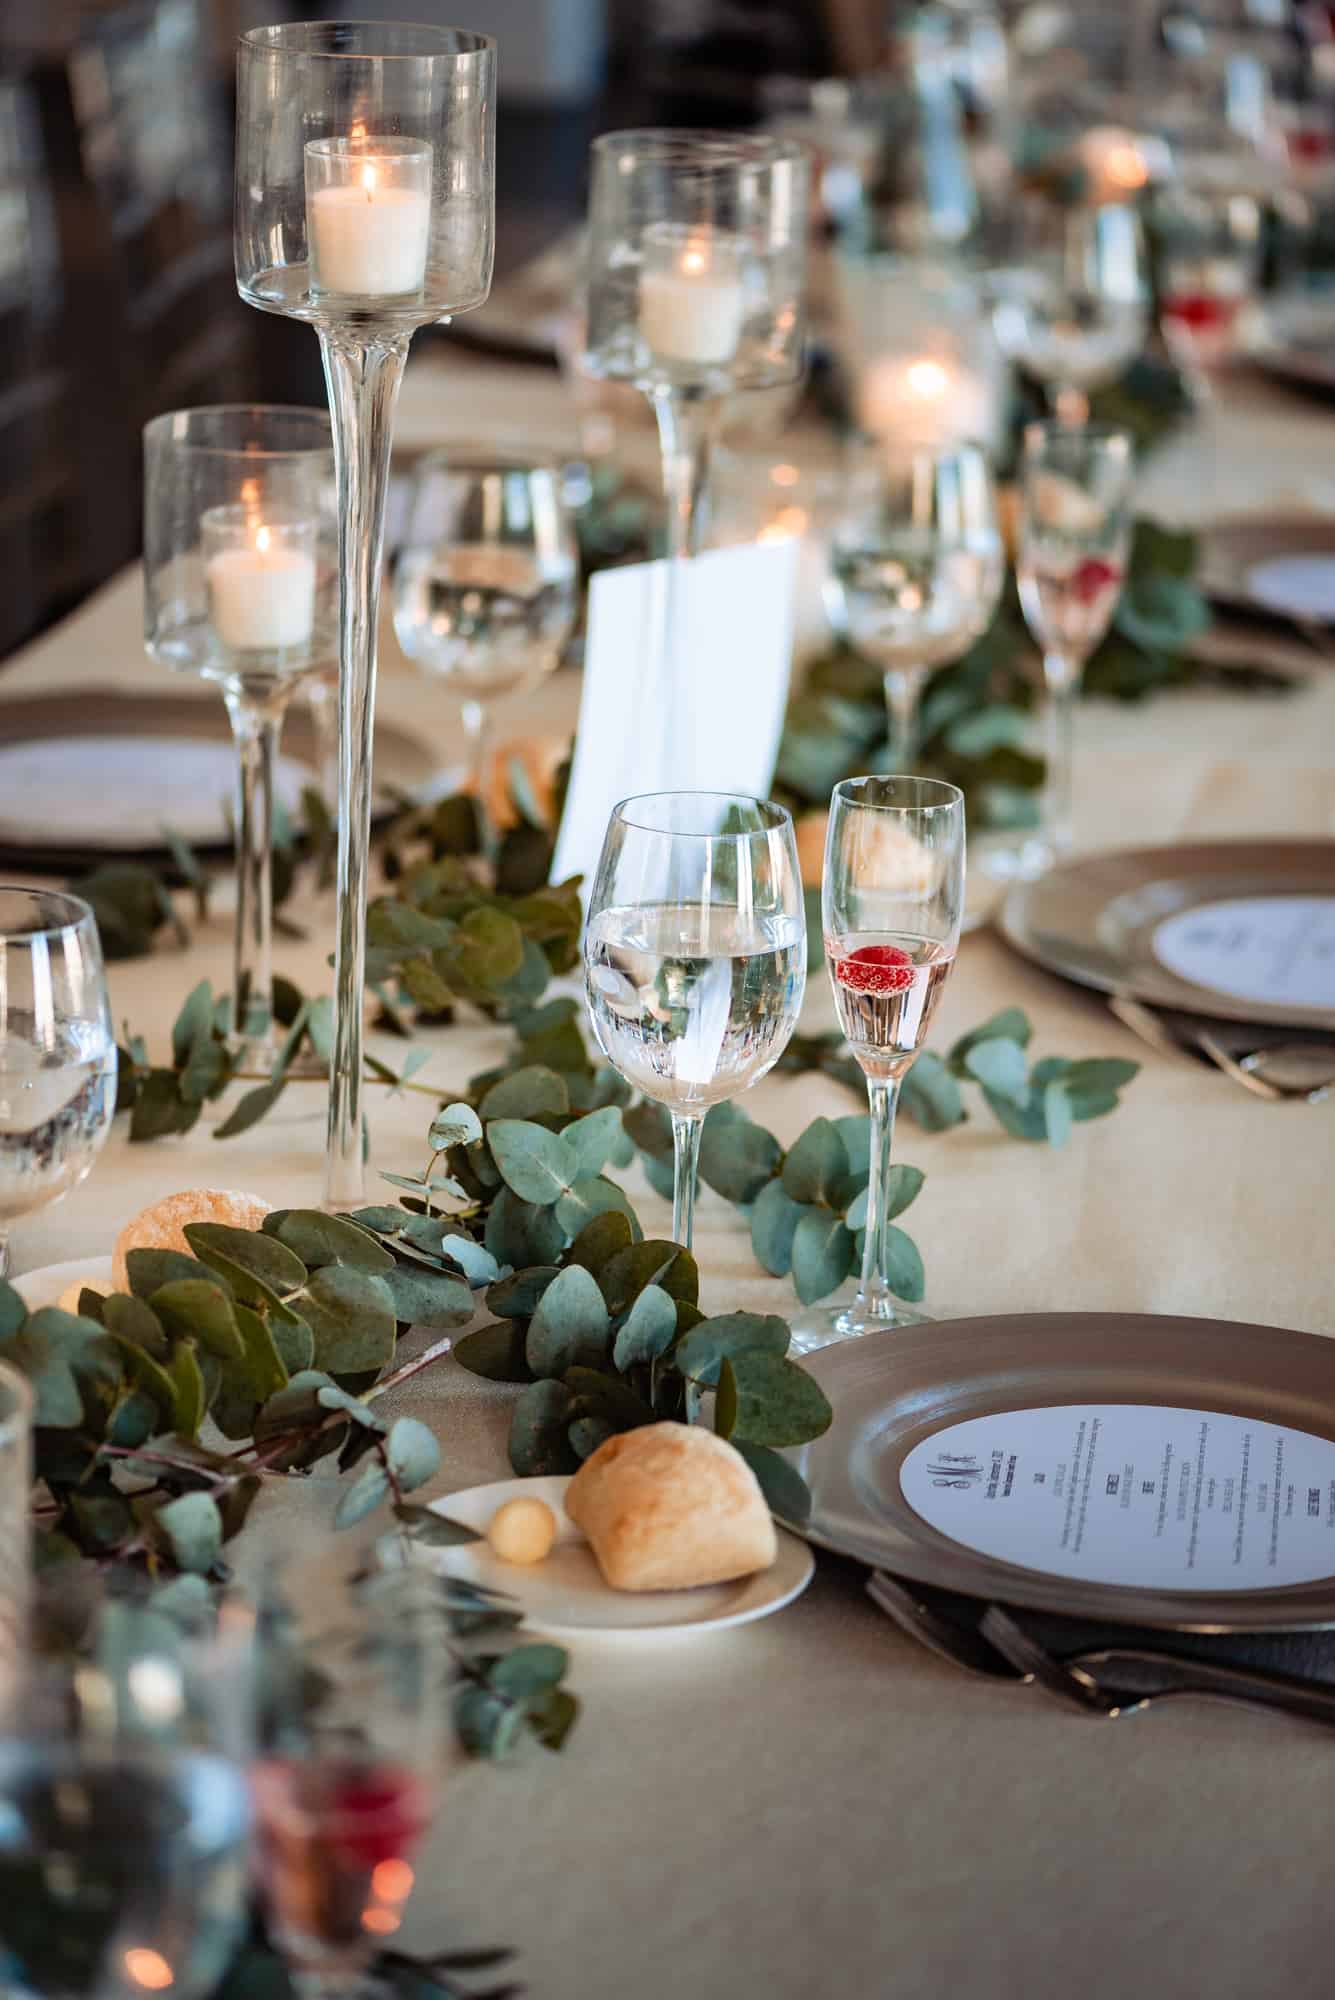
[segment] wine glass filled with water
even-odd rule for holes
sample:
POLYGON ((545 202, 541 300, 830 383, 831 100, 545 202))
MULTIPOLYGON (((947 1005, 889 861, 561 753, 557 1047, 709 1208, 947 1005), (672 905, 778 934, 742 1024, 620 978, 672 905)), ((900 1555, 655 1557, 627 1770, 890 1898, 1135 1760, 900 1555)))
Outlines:
POLYGON ((670 792, 627 799, 612 814, 592 889, 584 941, 586 991, 594 1032, 606 1057, 627 1082, 671 1112, 675 1159, 673 1239, 690 1248, 700 1128, 708 1108, 738 1095, 774 1067, 794 1031, 805 987, 806 945, 803 898, 793 824, 785 808, 745 796, 704 792, 670 792))
POLYGON ((846 780, 834 788, 828 822, 822 897, 825 954, 840 1024, 868 1084, 870 1141, 861 1279, 853 1301, 794 1333, 794 1344, 802 1351, 875 1330, 914 1324, 930 1316, 895 1296, 904 1283, 894 1213, 890 1155, 899 1087, 924 1040, 957 949, 964 898, 965 814, 962 792, 945 782, 909 776, 868 776, 846 780))
POLYGON ((1090 392, 1115 381, 1141 352, 1148 332, 1151 297, 1143 233, 1136 210, 1116 204, 1069 208, 1040 203, 1023 211, 1018 266, 993 274, 995 332, 1006 354, 1044 386, 1056 416, 1075 425, 1088 419, 1090 392))
POLYGON ((557 466, 484 448, 453 447, 429 455, 419 466, 409 503, 404 539, 396 557, 393 590, 395 632, 405 654, 459 696, 470 753, 471 779, 480 812, 485 795, 485 751, 491 704, 532 687, 555 669, 574 625, 578 593, 578 556, 573 523, 557 466))
POLYGON ((1021 604, 1030 633, 1041 648, 1048 706, 1048 772, 1041 839, 1033 844, 1035 861, 1020 870, 1028 873, 1069 848, 1072 842, 1074 709, 1085 664, 1106 633, 1122 590, 1131 540, 1131 488, 1134 469, 1130 438, 1119 431, 1057 424, 1029 425, 1025 434, 1021 476, 1022 500, 1017 576, 1021 604))
POLYGON ((896 452, 881 443, 859 448, 848 479, 848 504, 833 536, 825 600, 833 624, 865 656, 883 669, 892 755, 899 768, 910 769, 917 754, 918 712, 922 689, 931 670, 961 656, 990 624, 1005 578, 1005 552, 998 525, 994 487, 986 456, 978 446, 912 447, 896 452))
POLYGON ((9 1989, 41 1994, 53 2000, 124 2000, 158 1992, 174 2000, 198 2000, 215 1989, 237 1948, 246 1923, 250 1810, 245 1761, 249 1748, 250 1692, 247 1633, 184 1641, 165 1618, 116 1602, 107 1606, 92 1647, 75 1659, 35 1658, 0 1731, 0 1935, 9 1989))
POLYGON ((75 896, 44 890, 0 886, 0 1274, 8 1268, 8 1237, 14 1222, 64 1196, 86 1176, 108 1134, 115 1106, 117 1059, 99 937, 92 910, 75 896))

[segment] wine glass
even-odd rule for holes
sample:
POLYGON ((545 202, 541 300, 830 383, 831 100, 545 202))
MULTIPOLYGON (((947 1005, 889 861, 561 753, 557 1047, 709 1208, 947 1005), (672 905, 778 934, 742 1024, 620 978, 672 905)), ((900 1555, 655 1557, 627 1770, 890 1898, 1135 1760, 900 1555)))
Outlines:
POLYGON ((484 447, 452 447, 428 455, 418 466, 409 502, 404 540, 396 556, 393 585, 394 627, 403 653, 462 695, 462 719, 469 745, 471 785, 485 829, 485 760, 490 702, 531 688, 556 668, 577 616, 578 558, 575 531, 558 466, 484 447))
POLYGON ((588 1005, 595 1035, 610 1063, 634 1088, 670 1109, 674 1140, 674 1241, 690 1249, 700 1132, 708 1108, 737 1096, 773 1068, 794 1031, 805 987, 806 943, 803 896, 793 823, 784 807, 737 794, 669 792, 626 799, 613 810, 591 892, 583 947, 588 1005))
POLYGON ((1084 665, 1106 633, 1122 589, 1132 532, 1131 489, 1134 467, 1130 438, 1117 430, 1050 423, 1030 425, 1025 432, 1021 478, 1021 516, 1017 576, 1021 605, 1030 633, 1041 648, 1048 701, 1048 768, 1043 835, 1034 853, 1038 865, 1070 848, 1072 837, 1072 777, 1074 709, 1084 665))
POLYGON ((994 486, 985 453, 973 444, 940 448, 925 446, 897 452, 886 446, 864 447, 850 472, 848 506, 833 535, 824 597, 832 624, 883 671, 892 757, 901 769, 911 768, 917 753, 918 711, 923 686, 932 669, 960 656, 990 623, 1005 579, 1005 551, 998 525, 994 486))
POLYGON ((169 668, 216 682, 226 703, 239 756, 238 889, 234 936, 233 1027, 253 1065, 268 1068, 277 1052, 272 1002, 272 836, 274 771, 284 716, 295 692, 308 678, 325 670, 337 647, 337 530, 331 426, 324 410, 239 405, 169 412, 150 421, 144 431, 145 644, 151 656, 169 668))
POLYGON ((98 929, 91 909, 76 897, 48 890, 0 886, 0 1276, 9 1270, 9 1232, 15 1220, 57 1201, 86 1178, 110 1130, 116 1099, 117 1056, 98 929))
POLYGON ((825 953, 839 1022, 867 1082, 871 1130, 862 1275, 853 1301, 822 1315, 814 1326, 794 1329, 794 1346, 802 1352, 876 1330, 917 1324, 931 1315, 894 1297, 893 1234, 889 1217, 891 1148, 899 1088, 924 1039, 957 950, 964 901, 965 810, 962 792, 943 781, 899 775, 854 777, 835 786, 828 820, 822 894, 825 953))
POLYGON ((1208 399, 1211 373, 1233 358, 1259 282, 1263 235, 1262 206, 1252 194, 1179 182, 1158 189, 1153 203, 1160 324, 1166 346, 1187 377, 1199 401, 1208 399))
POLYGON ((435 1585, 420 1570, 381 1572, 332 1595, 322 1591, 304 1625, 283 1611, 268 1624, 261 1753, 251 1772, 261 1881, 276 1941, 287 1957, 300 1990, 314 1996, 356 1992, 371 1954, 398 1930, 415 1881, 412 1857, 435 1816, 449 1709, 447 1644, 435 1585))
POLYGON ((184 1638, 161 1616, 115 1601, 104 1609, 90 1654, 34 1660, 6 1716, 0 1740, 0 1943, 14 1987, 60 2000, 122 2000, 152 1992, 192 2000, 214 1991, 244 1933, 247 1911, 250 1805, 244 1765, 249 1746, 251 1680, 246 1626, 208 1638, 184 1638))
POLYGON ((1045 386, 1055 415, 1078 425, 1089 417, 1089 392, 1118 378, 1142 350, 1148 328, 1150 293, 1143 233, 1134 208, 1113 204, 1063 210, 1046 204, 1026 212, 1030 219, 1022 240, 1022 267, 993 273, 994 324, 1004 352, 1045 386))

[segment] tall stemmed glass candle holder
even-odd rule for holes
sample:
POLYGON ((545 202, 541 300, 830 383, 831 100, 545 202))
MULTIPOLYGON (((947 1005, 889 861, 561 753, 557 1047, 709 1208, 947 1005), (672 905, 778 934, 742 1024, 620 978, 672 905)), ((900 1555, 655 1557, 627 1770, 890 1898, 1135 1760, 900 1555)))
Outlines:
POLYGON ((600 1048, 624 1079, 670 1112, 674 1139, 674 1241, 690 1249, 701 1127, 709 1107, 731 1100, 772 1069, 794 1032, 805 988, 806 933, 799 863, 792 819, 782 806, 739 795, 679 791, 627 799, 612 813, 590 895, 583 951, 589 1013, 600 1048))
POLYGON ((585 369, 599 378, 635 384, 649 399, 657 416, 667 505, 667 586, 657 641, 656 686, 647 690, 647 707, 669 731, 674 714, 672 671, 684 561, 700 547, 705 516, 710 454, 724 398, 736 391, 776 387, 797 380, 803 359, 809 155, 800 143, 778 137, 650 129, 604 134, 592 146, 585 369))
POLYGON ((339 516, 340 618, 339 841, 334 1048, 331 1071, 326 1199, 332 1207, 355 1206, 363 1197, 361 1096, 364 930, 371 799, 371 759, 379 589, 393 412, 413 330, 481 304, 490 288, 494 225, 495 45, 489 38, 454 29, 352 21, 254 28, 239 43, 235 245, 238 289, 256 307, 312 323, 320 337, 333 421, 339 516))
POLYGON ((145 644, 154 658, 178 672, 197 675, 221 686, 239 753, 238 880, 234 950, 233 1027, 251 1063, 266 1067, 276 1054, 272 999, 272 815, 274 770, 284 715, 298 686, 330 659, 337 635, 337 533, 331 430, 324 410, 240 405, 169 412, 145 426, 145 644))
POLYGON ((867 776, 844 781, 834 788, 828 821, 822 897, 825 951, 839 1022, 867 1082, 870 1117, 869 1173, 864 1207, 862 1272, 855 1298, 794 1329, 794 1346, 804 1352, 862 1333, 919 1323, 931 1315, 903 1300, 902 1293, 921 1289, 921 1276, 908 1241, 892 1223, 901 1203, 890 1159, 899 1089, 924 1039, 957 950, 964 901, 965 813, 962 792, 945 782, 910 776, 867 776))

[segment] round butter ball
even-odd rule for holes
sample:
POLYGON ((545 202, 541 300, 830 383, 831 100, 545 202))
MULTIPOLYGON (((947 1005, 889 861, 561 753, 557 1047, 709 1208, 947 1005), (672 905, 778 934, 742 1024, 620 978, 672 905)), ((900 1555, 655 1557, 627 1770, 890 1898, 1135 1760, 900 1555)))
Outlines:
POLYGON ((543 1561, 549 1554, 555 1540, 557 1524, 552 1510, 538 1498, 516 1498, 502 1504, 491 1520, 487 1533, 489 1544, 497 1557, 509 1563, 529 1565, 543 1561))

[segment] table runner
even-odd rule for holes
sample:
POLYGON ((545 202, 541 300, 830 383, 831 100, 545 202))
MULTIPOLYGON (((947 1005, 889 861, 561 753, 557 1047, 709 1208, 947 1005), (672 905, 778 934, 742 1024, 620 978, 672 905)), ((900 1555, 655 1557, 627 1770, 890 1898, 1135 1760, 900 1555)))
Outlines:
MULTIPOLYGON (((560 1759, 530 1749, 511 1767, 459 1765, 423 1867, 404 1942, 514 1943, 534 2000, 843 1994, 917 2000, 958 1981, 1004 1996, 1069 1990, 1092 2000, 1148 1989, 1184 2000, 1326 1995, 1335 1947, 1326 1858, 1335 1815, 1327 1742, 1294 1724, 1200 1704, 1116 1725, 1066 1715, 1037 1693, 976 1684, 911 1646, 863 1599, 857 1568, 823 1556, 810 1593, 783 1615, 737 1632, 634 1647, 590 1640, 575 1645, 571 1680, 586 1713, 560 1759)), ((1006 1139, 982 1111, 965 1128, 929 1138, 905 1123, 898 1153, 929 1173, 912 1221, 937 1313, 1093 1308, 1214 1314, 1329 1332, 1334 1118, 1329 1108, 1264 1104, 1193 1064, 1160 1058, 1131 1043, 1096 998, 1061 986, 985 934, 966 939, 934 1033, 937 1047, 1005 1003, 1032 1014, 1036 1054, 1134 1055, 1146 1065, 1114 1116, 1079 1129, 1063 1153, 1006 1139)), ((1335 673, 1318 668, 1300 693, 1279 700, 1190 693, 1131 709, 1087 703, 1079 720, 1077 787, 1082 842, 1335 832, 1335 673)), ((324 1106, 318 1086, 294 1085, 274 1115, 242 1138, 216 1145, 207 1133, 133 1149, 118 1130, 84 1189, 15 1232, 19 1267, 107 1251, 123 1217, 163 1192, 201 1183, 247 1188, 289 1205, 319 1200, 324 1106)), ((1259 387, 1153 459, 1146 502, 1177 519, 1314 492, 1330 464, 1331 418, 1259 387)), ((493 421, 556 440, 570 429, 558 381, 432 348, 409 368, 400 434, 408 445, 488 431, 493 421)), ((0 676, 0 741, 6 696, 96 685, 152 686, 162 672, 142 657, 138 573, 126 573, 0 676)), ((507 1394, 449 1364, 398 1393, 397 1407, 434 1423, 444 1446, 440 1492, 503 1473, 507 1394)), ((161 1047, 178 998, 199 977, 229 983, 230 924, 222 905, 188 950, 111 968, 114 1012, 161 1047)), ((791 1310, 791 1290, 759 1273, 734 1211, 705 1190, 696 1226, 705 1306, 791 1310)), ((457 755, 455 707, 402 663, 386 631, 380 711, 457 755)), ((789 1141, 815 1115, 857 1108, 835 1085, 808 1077, 769 1079, 752 1096, 754 1113, 789 1141)), ((239 1549, 311 1544, 332 1503, 318 1481, 268 1500, 239 1549)), ((419 1161, 429 1099, 369 1093, 373 1167, 419 1161)), ((503 1033, 480 1025, 424 1037, 435 1053, 420 1080, 455 1088, 501 1052, 503 1033)), ((333 907, 307 907, 308 944, 278 943, 278 965, 310 989, 321 988, 333 907)), ((562 674, 525 711, 525 727, 569 728, 578 684, 562 674)), ((630 1190, 646 1226, 666 1228, 668 1213, 634 1173, 630 1190)), ((811 1025, 830 1024, 823 978, 814 979, 811 1025)))

